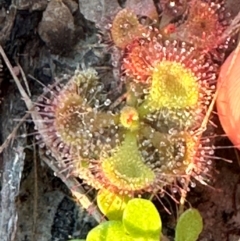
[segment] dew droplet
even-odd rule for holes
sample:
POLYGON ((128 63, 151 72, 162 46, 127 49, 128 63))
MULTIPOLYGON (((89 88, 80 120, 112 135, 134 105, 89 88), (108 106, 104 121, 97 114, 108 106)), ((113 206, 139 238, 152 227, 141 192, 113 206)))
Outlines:
POLYGON ((109 106, 111 104, 111 100, 110 99, 106 99, 104 103, 105 106, 109 106))

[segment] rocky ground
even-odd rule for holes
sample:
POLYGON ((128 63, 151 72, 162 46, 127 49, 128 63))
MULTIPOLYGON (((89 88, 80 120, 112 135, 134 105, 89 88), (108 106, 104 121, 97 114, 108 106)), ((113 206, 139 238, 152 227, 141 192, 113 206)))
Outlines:
MULTIPOLYGON (((0 154, 1 187, 0 240, 5 241, 65 241, 71 238, 85 238, 88 231, 98 223, 88 212, 84 211, 76 198, 69 189, 70 182, 74 191, 74 180, 66 182, 63 175, 59 175, 40 152, 38 144, 33 141, 32 135, 26 133, 34 133, 34 129, 31 119, 27 115, 25 121, 20 121, 26 114, 26 105, 3 60, 0 84, 1 97, 0 112, 0 154), (13 133, 14 129, 20 122, 21 126, 13 133)), ((104 24, 99 24, 102 18, 108 19, 108 14, 121 8, 124 1, 111 0, 34 0, 0 0, 0 43, 11 63, 15 74, 20 78, 21 70, 25 73, 27 85, 22 79, 21 83, 34 101, 42 92, 43 88, 35 79, 39 80, 44 86, 52 83, 54 79, 67 74, 72 75, 76 69, 92 66, 97 69, 106 81, 113 80, 116 73, 111 71, 110 56, 98 42, 104 24), (94 23, 98 23, 99 31, 94 23)), ((219 148, 214 156, 221 158, 215 160, 210 184, 206 186, 199 184, 188 193, 187 202, 200 211, 204 220, 204 230, 198 241, 240 241, 240 161, 239 152, 233 148, 219 148), (232 160, 231 164, 223 159, 232 160)), ((170 216, 160 207, 164 223, 164 233, 172 239, 175 222, 175 204, 170 204, 174 214, 170 216)), ((226 138, 220 136, 223 132, 217 123, 216 146, 221 147, 232 145, 226 138)), ((226 3, 233 16, 237 14, 240 8, 240 0, 231 0, 226 3)))

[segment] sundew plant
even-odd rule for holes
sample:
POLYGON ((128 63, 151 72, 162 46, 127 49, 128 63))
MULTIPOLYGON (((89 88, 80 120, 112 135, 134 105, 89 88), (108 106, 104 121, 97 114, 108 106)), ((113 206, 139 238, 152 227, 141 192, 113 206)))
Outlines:
POLYGON ((45 126, 38 137, 45 143, 49 153, 58 153, 60 157, 59 165, 68 170, 69 175, 79 177, 84 183, 97 190, 105 190, 113 194, 122 195, 128 198, 140 197, 161 196, 170 191, 173 196, 175 192, 181 193, 188 185, 195 186, 195 180, 205 184, 208 180, 208 174, 214 152, 213 144, 208 137, 213 128, 205 120, 215 92, 215 85, 219 67, 223 60, 225 51, 228 47, 230 39, 222 40, 221 36, 230 23, 229 16, 225 11, 224 1, 199 0, 181 1, 160 1, 161 13, 157 18, 142 22, 142 17, 134 9, 126 7, 113 14, 110 24, 105 32, 110 43, 108 49, 112 55, 112 60, 119 69, 124 98, 116 105, 116 99, 109 97, 103 80, 94 68, 79 70, 67 81, 57 84, 48 91, 45 96, 38 99, 35 109, 43 119, 45 126), (119 57, 116 61, 114 51, 118 51, 119 57))

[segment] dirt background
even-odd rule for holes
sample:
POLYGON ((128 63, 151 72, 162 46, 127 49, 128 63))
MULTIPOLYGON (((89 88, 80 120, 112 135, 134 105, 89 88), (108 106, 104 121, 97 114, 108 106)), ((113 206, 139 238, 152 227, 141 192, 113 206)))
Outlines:
MULTIPOLYGON (((105 79, 114 79, 114 74, 111 70, 110 57, 107 51, 103 51, 103 47, 98 42, 101 35, 95 26, 103 18, 108 19, 108 14, 120 8, 125 1, 103 0, 33 0, 0 0, 0 43, 3 47, 18 76, 21 67, 27 77, 27 81, 32 100, 34 100, 42 93, 43 87, 29 76, 39 79, 43 85, 51 84, 55 78, 67 74, 73 74, 76 68, 92 66, 105 75, 105 79)), ((67 186, 39 155, 39 146, 34 143, 31 135, 27 136, 26 133, 34 133, 34 128, 31 119, 27 118, 19 128, 10 144, 2 152, 0 158, 1 186, 0 240, 5 241, 65 241, 71 238, 85 238, 88 231, 97 224, 88 212, 84 211, 78 203, 67 186)), ((204 230, 198 241, 240 241, 240 163, 239 152, 232 148, 223 148, 216 151, 215 156, 234 161, 229 163, 221 159, 214 161, 210 186, 204 186, 199 184, 189 192, 187 201, 201 212, 204 220, 204 230)), ((26 106, 3 60, 2 62, 1 80, 0 129, 0 144, 4 143, 26 112, 26 106)), ((163 219, 164 234, 173 240, 176 217, 175 205, 172 204, 173 215, 167 215, 160 206, 160 210, 163 219)), ((217 128, 216 133, 216 147, 232 146, 227 138, 221 137, 222 130, 216 119, 217 128)), ((240 0, 228 0, 227 7, 234 17, 240 11, 240 0)))

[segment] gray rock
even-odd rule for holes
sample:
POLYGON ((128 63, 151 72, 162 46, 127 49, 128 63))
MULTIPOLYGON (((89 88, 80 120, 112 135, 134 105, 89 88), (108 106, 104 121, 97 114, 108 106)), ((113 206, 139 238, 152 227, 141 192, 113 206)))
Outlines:
POLYGON ((79 0, 79 3, 80 11, 84 16, 86 19, 96 23, 100 26, 104 25, 105 20, 109 18, 108 17, 113 15, 122 8, 119 5, 117 0, 90 0, 92 1, 86 0, 79 0))
POLYGON ((41 38, 46 44, 48 46, 52 53, 61 54, 70 50, 73 46, 74 34, 75 28, 74 23, 74 19, 70 10, 65 4, 60 1, 56 0, 52 0, 48 5, 43 15, 42 21, 40 23, 38 28, 38 32, 41 38))
POLYGON ((36 0, 32 1, 26 0, 17 0, 16 2, 16 6, 18 10, 27 10, 34 11, 36 10, 41 11, 45 9, 46 9, 48 1, 46 0, 36 0))

